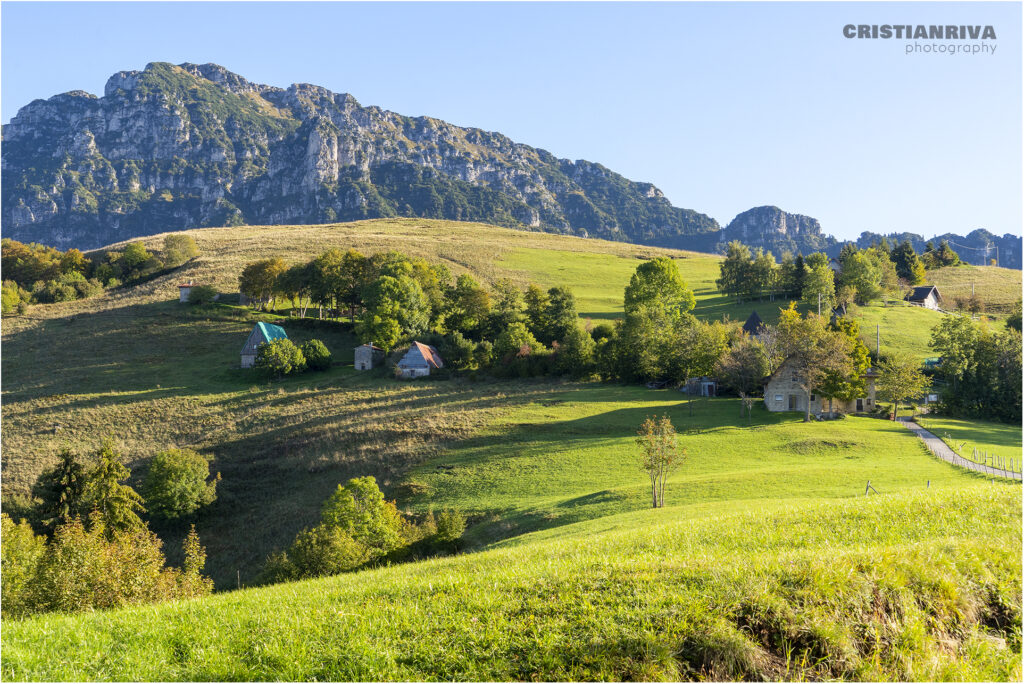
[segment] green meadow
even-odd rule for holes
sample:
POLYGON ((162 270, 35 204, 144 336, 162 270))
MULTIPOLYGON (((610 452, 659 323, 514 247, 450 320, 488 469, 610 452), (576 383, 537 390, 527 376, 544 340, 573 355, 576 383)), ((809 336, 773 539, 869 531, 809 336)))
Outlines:
MULTIPOLYGON (((238 354, 257 316, 237 307, 179 305, 176 284, 186 278, 233 292, 243 264, 275 253, 291 263, 336 247, 373 252, 390 249, 445 262, 456 273, 573 288, 583 317, 610 320, 621 312, 622 291, 640 259, 671 254, 696 294, 698 316, 744 320, 752 308, 773 321, 782 302, 735 303, 714 291, 720 257, 439 221, 396 219, 326 226, 241 227, 190 231, 203 253, 176 273, 93 299, 31 308, 28 315, 3 319, 3 508, 12 512, 61 447, 92 450, 106 437, 128 458, 136 485, 156 450, 190 447, 208 456, 222 476, 217 501, 194 518, 218 592, 209 598, 95 613, 4 620, 3 678, 14 680, 657 680, 702 679, 1019 680, 1021 676, 1021 486, 959 470, 931 456, 911 432, 886 420, 856 417, 825 423, 803 423, 798 414, 770 413, 758 404, 748 419, 735 399, 689 400, 677 391, 551 380, 393 380, 382 372, 356 373, 350 364, 356 341, 343 326, 283 323, 293 339, 323 338, 338 363, 330 370, 266 384, 238 367, 238 354), (373 474, 389 498, 410 515, 456 508, 469 518, 461 554, 267 588, 253 586, 266 557, 317 520, 321 504, 340 482, 373 474), (668 481, 665 509, 651 510, 647 475, 638 468, 635 433, 644 417, 664 414, 672 418, 686 455, 668 481)), ((858 308, 871 349, 876 321, 882 328, 882 348, 898 344, 926 357, 928 330, 942 315, 907 306, 858 308)), ((937 431, 1020 453, 1020 427, 945 420, 937 431)), ((173 562, 186 525, 155 526, 173 562)))

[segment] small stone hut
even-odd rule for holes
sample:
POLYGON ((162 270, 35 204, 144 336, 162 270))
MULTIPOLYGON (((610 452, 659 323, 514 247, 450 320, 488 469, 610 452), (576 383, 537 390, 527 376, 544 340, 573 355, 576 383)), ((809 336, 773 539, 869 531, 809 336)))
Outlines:
POLYGON ((197 285, 191 281, 187 283, 178 285, 179 291, 179 303, 187 303, 189 300, 189 296, 192 288, 197 285))
POLYGON ((355 347, 354 356, 354 362, 355 370, 359 371, 372 369, 380 363, 384 357, 384 351, 380 348, 375 346, 371 343, 355 347))

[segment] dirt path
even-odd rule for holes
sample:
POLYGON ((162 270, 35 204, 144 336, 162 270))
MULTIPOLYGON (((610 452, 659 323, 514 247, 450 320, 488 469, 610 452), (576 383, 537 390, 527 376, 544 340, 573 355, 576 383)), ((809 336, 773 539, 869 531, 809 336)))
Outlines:
POLYGON ((944 441, 916 423, 902 417, 899 422, 912 431, 923 441, 928 449, 937 457, 954 465, 992 476, 1002 477, 1010 479, 1022 480, 1022 473, 998 468, 973 462, 962 457, 950 448, 944 441))

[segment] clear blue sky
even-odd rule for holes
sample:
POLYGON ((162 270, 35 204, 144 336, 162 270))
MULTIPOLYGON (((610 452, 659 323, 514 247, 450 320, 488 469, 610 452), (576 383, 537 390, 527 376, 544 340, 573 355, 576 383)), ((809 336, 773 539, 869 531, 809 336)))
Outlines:
POLYGON ((981 226, 999 234, 1022 232, 1022 142, 1021 3, 715 3, 647 4, 51 3, 2 3, 2 117, 5 123, 29 101, 78 88, 97 94, 114 71, 143 68, 150 61, 218 63, 253 81, 282 86, 304 81, 354 95, 361 103, 497 131, 565 158, 595 160, 632 179, 656 183, 674 204, 707 213, 724 223, 750 207, 768 203, 819 218, 827 232, 849 239, 863 231, 966 232, 981 226), (841 29, 845 23, 974 24, 995 26, 994 55, 904 55, 906 40, 845 40, 841 29))

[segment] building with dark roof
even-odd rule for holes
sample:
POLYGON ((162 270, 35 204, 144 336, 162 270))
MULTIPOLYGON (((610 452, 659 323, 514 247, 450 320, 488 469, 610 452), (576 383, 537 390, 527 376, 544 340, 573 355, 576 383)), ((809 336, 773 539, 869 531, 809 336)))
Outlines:
POLYGON ((761 334, 767 328, 755 310, 752 312, 743 326, 743 331, 750 335, 755 336, 761 334))
POLYGON ((926 285, 914 287, 912 292, 907 295, 905 299, 911 304, 931 309, 938 310, 942 298, 937 288, 933 285, 926 285))

